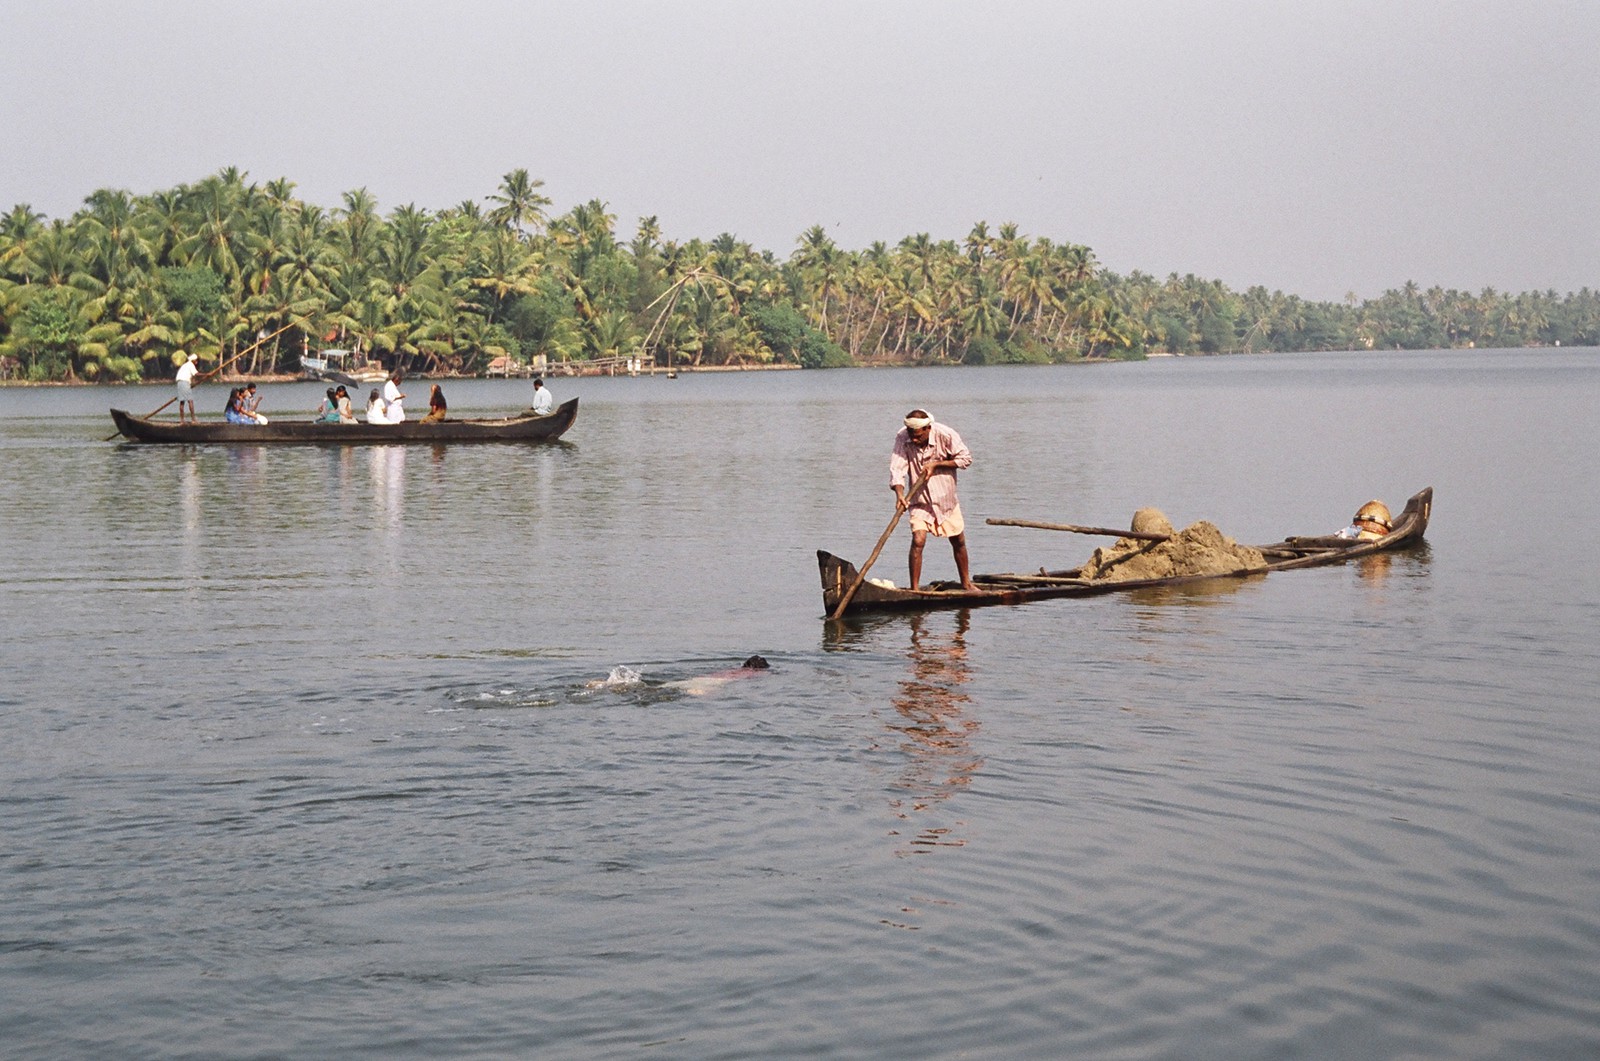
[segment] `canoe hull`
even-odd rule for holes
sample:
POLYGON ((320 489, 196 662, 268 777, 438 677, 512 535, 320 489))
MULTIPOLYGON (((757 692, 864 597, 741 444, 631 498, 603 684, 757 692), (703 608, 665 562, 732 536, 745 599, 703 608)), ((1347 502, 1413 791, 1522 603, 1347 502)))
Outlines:
MULTIPOLYGON (((1178 586, 1218 579, 1243 578, 1306 567, 1325 566, 1411 545, 1422 540, 1431 516, 1432 487, 1413 495, 1396 521, 1390 535, 1371 541, 1351 541, 1321 537, 1294 537, 1260 548, 1274 559, 1265 566, 1216 574, 1113 582, 1103 581, 1085 582, 1074 577, 1075 571, 1054 572, 1041 575, 974 575, 978 591, 963 590, 958 584, 936 582, 918 590, 884 587, 863 580, 846 609, 845 615, 879 611, 906 611, 1025 603, 1042 599, 1087 597, 1157 587, 1178 586)), ((817 552, 826 614, 831 616, 859 572, 853 564, 821 549, 817 552)))
POLYGON ((498 419, 450 419, 429 423, 418 420, 391 425, 320 423, 304 421, 272 421, 265 425, 248 425, 211 421, 192 424, 151 420, 112 408, 111 415, 119 433, 129 440, 144 443, 175 444, 231 443, 236 444, 297 444, 330 445, 461 442, 511 442, 550 441, 560 438, 575 422, 579 401, 574 397, 546 416, 524 415, 498 419))

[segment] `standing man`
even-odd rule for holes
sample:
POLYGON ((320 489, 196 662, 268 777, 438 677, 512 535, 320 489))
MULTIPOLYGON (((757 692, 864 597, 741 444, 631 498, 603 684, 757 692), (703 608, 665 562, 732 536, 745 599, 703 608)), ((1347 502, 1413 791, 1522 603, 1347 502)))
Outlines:
POLYGON ((956 492, 957 469, 969 467, 973 458, 955 430, 936 422, 925 409, 916 408, 904 418, 905 427, 897 433, 890 459, 891 488, 896 494, 897 511, 909 511, 912 535, 909 557, 910 589, 919 587, 924 546, 929 533, 950 539, 961 585, 970 590, 977 588, 971 580, 963 519, 956 492), (906 494, 908 483, 914 484, 926 472, 929 477, 926 487, 911 499, 906 494))
POLYGON ((542 378, 535 377, 534 382, 534 394, 531 408, 536 415, 547 415, 552 411, 554 404, 552 393, 544 387, 542 378))
POLYGON ((403 380, 403 372, 397 367, 390 374, 383 388, 382 396, 387 408, 387 423, 397 424, 405 421, 405 414, 403 406, 404 395, 399 389, 399 385, 403 380))
POLYGON ((192 387, 197 371, 197 355, 189 353, 185 361, 178 370, 176 376, 177 401, 180 424, 184 423, 184 406, 188 407, 189 423, 198 423, 193 398, 192 387))

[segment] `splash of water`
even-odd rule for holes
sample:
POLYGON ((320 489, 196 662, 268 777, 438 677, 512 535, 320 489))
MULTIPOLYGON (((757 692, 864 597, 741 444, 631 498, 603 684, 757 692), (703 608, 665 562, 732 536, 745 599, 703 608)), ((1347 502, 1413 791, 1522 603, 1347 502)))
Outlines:
POLYGON ((643 679, 640 673, 624 665, 619 665, 611 670, 608 676, 600 683, 601 687, 610 688, 627 687, 641 684, 643 679))

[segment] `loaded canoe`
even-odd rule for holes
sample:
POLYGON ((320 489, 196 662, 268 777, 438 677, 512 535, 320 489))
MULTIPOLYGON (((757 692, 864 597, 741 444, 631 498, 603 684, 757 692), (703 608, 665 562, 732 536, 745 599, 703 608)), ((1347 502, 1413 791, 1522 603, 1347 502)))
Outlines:
POLYGON ((467 419, 446 419, 438 422, 408 421, 394 425, 360 423, 350 424, 273 420, 265 425, 236 424, 219 421, 181 424, 135 416, 117 408, 110 411, 119 434, 130 440, 147 443, 348 444, 422 443, 437 442, 547 441, 557 439, 571 427, 577 417, 578 399, 572 398, 547 415, 525 413, 505 418, 467 419))
MULTIPOLYGON (((1265 566, 1223 573, 1125 581, 1089 581, 1077 577, 1081 569, 972 576, 978 590, 965 590, 956 582, 932 582, 917 590, 885 587, 863 580, 844 612, 848 615, 876 611, 911 610, 1015 604, 1050 598, 1084 597, 1163 586, 1181 585, 1219 578, 1236 578, 1338 563, 1415 544, 1423 539, 1431 515, 1432 487, 1426 488, 1411 497, 1385 537, 1366 541, 1324 536, 1286 538, 1282 541, 1257 547, 1269 561, 1265 566)), ((859 573, 853 564, 821 549, 817 552, 826 615, 831 615, 859 573)))

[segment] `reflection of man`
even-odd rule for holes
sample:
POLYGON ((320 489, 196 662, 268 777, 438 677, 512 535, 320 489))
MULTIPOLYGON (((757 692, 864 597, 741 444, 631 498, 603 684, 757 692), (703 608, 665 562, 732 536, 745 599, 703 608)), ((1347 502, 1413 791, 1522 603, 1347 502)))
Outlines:
POLYGON ((538 415, 547 415, 552 411, 554 403, 552 393, 544 387, 542 379, 534 378, 534 394, 532 404, 532 411, 538 415))
POLYGON ((897 433, 890 459, 891 487, 897 496, 897 511, 909 511, 912 535, 909 557, 910 589, 918 588, 926 539, 929 533, 950 539, 961 585, 968 590, 977 588, 970 579, 968 553, 964 535, 964 525, 956 490, 956 469, 970 467, 973 458, 955 430, 936 422, 926 410, 917 407, 904 418, 905 427, 897 433), (908 479, 913 484, 926 472, 929 477, 926 487, 913 498, 906 497, 908 479))
MULTIPOLYGON (((901 746, 910 756, 898 785, 908 793, 908 799, 891 803, 898 817, 910 822, 913 813, 927 813, 971 781, 983 764, 972 744, 980 723, 966 712, 971 700, 964 688, 968 680, 965 637, 968 624, 968 612, 957 612, 954 630, 948 635, 935 632, 922 614, 911 615, 910 671, 892 702, 899 717, 888 726, 906 738, 901 746)), ((908 852, 925 853, 936 847, 961 847, 966 842, 952 831, 952 827, 923 819, 923 825, 911 836, 908 852)))

